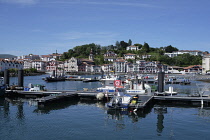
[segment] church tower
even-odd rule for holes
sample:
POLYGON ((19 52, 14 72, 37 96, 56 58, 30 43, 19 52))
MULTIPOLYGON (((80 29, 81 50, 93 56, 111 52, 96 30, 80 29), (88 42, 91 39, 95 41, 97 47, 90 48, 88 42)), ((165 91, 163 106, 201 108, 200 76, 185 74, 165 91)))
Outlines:
POLYGON ((89 57, 89 61, 90 60, 94 61, 94 57, 92 51, 92 47, 91 49, 89 57))

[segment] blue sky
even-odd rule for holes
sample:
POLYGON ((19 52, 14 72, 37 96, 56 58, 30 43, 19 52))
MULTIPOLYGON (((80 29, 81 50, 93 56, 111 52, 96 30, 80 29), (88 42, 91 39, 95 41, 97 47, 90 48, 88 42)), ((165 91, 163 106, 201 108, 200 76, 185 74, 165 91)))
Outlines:
POLYGON ((115 45, 116 41, 127 41, 131 39, 133 44, 138 43, 142 44, 146 42, 152 47, 163 47, 171 45, 181 50, 193 50, 210 51, 210 0, 124 0, 42 0, 0 0, 0 54, 25 55, 32 53, 33 54, 42 55, 54 53, 57 49, 58 53, 66 52, 76 46, 92 43, 98 44, 102 46, 115 45))

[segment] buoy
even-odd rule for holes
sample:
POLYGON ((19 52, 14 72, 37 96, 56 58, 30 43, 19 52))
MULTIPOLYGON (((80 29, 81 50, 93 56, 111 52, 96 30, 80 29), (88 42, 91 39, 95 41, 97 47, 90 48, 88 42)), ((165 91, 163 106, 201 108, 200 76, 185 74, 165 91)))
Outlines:
POLYGON ((103 100, 104 96, 105 97, 104 93, 101 93, 101 92, 96 95, 97 100, 103 100))

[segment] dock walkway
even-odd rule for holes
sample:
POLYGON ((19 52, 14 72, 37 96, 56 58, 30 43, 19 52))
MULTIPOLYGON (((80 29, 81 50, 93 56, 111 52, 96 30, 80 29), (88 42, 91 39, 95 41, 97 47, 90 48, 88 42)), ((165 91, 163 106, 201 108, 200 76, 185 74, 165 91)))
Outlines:
POLYGON ((38 105, 43 105, 50 102, 55 101, 66 98, 72 97, 76 97, 77 95, 77 93, 73 91, 69 91, 69 92, 60 93, 55 95, 52 94, 52 95, 40 98, 35 99, 38 101, 38 105))
POLYGON ((137 108, 137 109, 141 108, 141 109, 146 107, 151 101, 153 98, 153 96, 143 95, 139 95, 139 98, 137 104, 133 105, 131 103, 129 107, 132 108, 137 108))

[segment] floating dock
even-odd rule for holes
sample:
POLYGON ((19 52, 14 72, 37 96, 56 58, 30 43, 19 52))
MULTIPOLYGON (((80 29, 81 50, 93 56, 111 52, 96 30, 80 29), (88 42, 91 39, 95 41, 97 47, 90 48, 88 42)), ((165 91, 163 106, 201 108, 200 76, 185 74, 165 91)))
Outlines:
POLYGON ((53 95, 52 93, 52 95, 40 98, 37 98, 36 101, 37 101, 39 106, 43 106, 47 104, 48 103, 55 102, 53 101, 58 101, 62 99, 70 98, 77 97, 77 93, 72 91, 73 92, 67 92, 56 94, 53 95))
POLYGON ((198 97, 182 96, 153 96, 154 100, 163 102, 178 103, 178 104, 181 103, 192 105, 205 105, 209 106, 210 104, 210 97, 198 97))
POLYGON ((153 100, 153 96, 143 95, 139 95, 139 100, 138 98, 137 104, 132 105, 131 103, 129 106, 130 108, 137 109, 142 109, 149 105, 149 104, 153 102, 150 102, 153 100))

